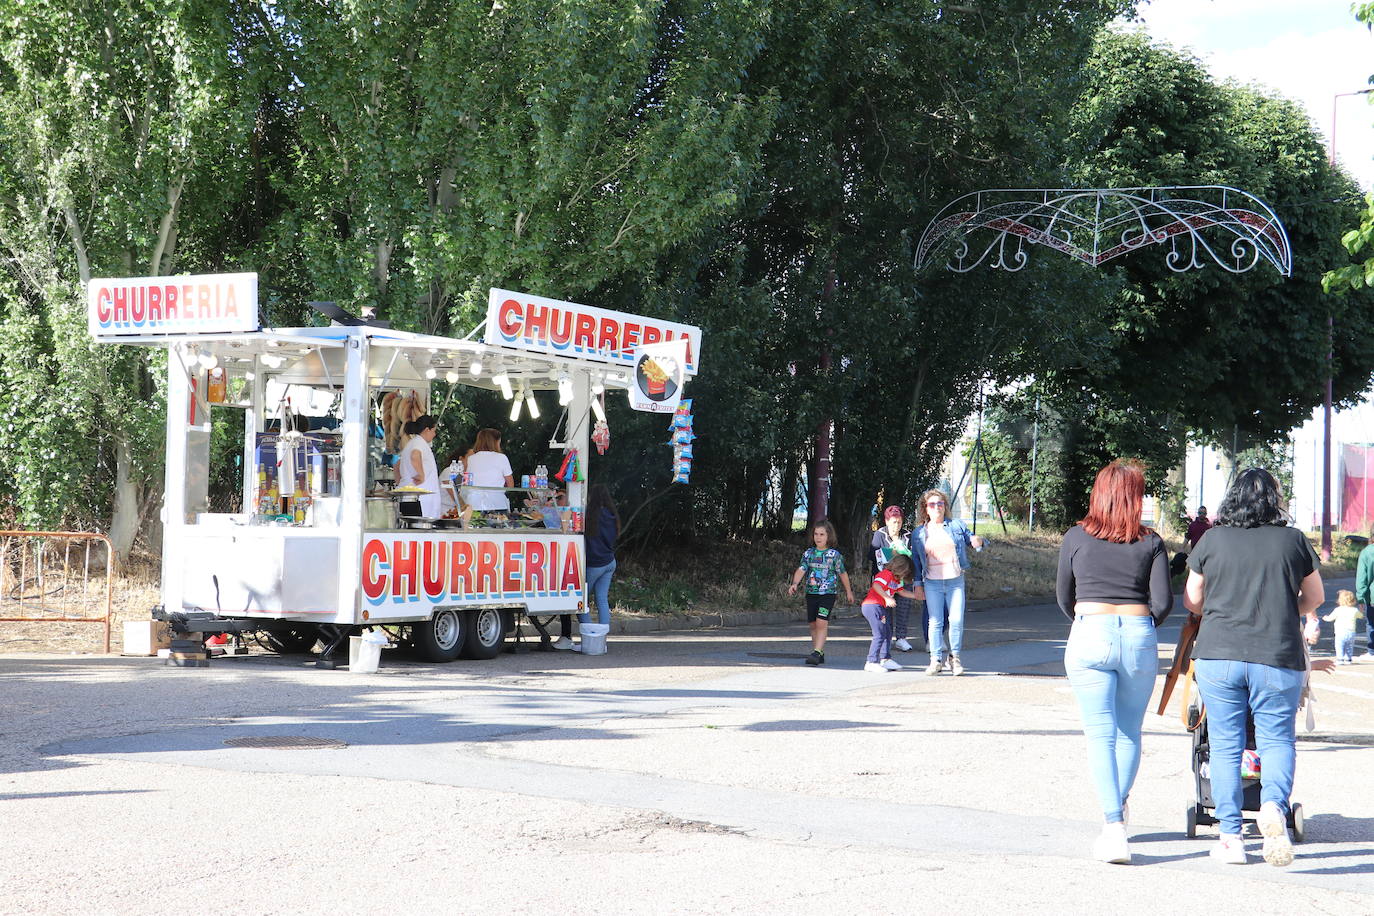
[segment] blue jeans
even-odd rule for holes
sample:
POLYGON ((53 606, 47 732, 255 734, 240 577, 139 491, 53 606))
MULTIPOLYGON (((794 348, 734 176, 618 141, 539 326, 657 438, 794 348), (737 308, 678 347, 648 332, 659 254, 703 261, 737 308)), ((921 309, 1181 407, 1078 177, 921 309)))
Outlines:
MULTIPOLYGON (((1100 614, 1075 617, 1065 651, 1064 662, 1068 678, 1079 704, 1095 788, 1107 823, 1122 822, 1122 809, 1136 777, 1140 761, 1142 723, 1158 671, 1157 639, 1153 619, 1147 616, 1100 614)), ((1239 759, 1235 770, 1239 776, 1239 759)))
MULTIPOLYGON (((587 572, 587 592, 590 599, 594 595, 598 612, 598 623, 603 624, 610 624, 610 607, 608 599, 608 594, 614 572, 617 566, 617 562, 613 559, 608 565, 597 567, 588 567, 587 572)), ((590 623, 590 615, 588 611, 578 615, 579 623, 590 623)), ((588 600, 588 608, 592 603, 588 600)))
POLYGON ((1194 667, 1197 687, 1206 707, 1210 744, 1210 776, 1216 816, 1223 834, 1239 834, 1243 827, 1241 760, 1246 742, 1247 710, 1253 715, 1257 750, 1261 764, 1261 802, 1275 802, 1286 815, 1294 777, 1295 763, 1296 717, 1305 672, 1298 670, 1230 660, 1196 659, 1194 667))
POLYGON ((957 656, 961 654, 965 612, 965 583, 962 575, 956 578, 939 580, 925 579, 924 585, 929 623, 928 646, 932 659, 943 658, 943 644, 946 620, 948 620, 950 653, 957 656))
POLYGON ((872 639, 866 662, 876 663, 890 656, 891 630, 891 609, 873 603, 864 603, 861 608, 863 615, 869 622, 872 632, 872 639))
POLYGON ((1349 630, 1337 630, 1335 633, 1335 646, 1337 657, 1343 660, 1349 661, 1353 659, 1355 636, 1355 631, 1353 628, 1349 630))

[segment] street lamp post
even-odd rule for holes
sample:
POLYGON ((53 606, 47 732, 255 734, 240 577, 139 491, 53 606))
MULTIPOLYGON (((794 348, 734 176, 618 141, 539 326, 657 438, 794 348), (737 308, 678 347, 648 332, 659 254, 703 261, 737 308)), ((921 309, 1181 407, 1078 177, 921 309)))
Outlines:
MULTIPOLYGON (((1323 407, 1324 430, 1323 437, 1323 476, 1321 554, 1323 561, 1329 560, 1332 554, 1331 509, 1332 462, 1331 458, 1332 390, 1332 377, 1334 358, 1334 319, 1328 309, 1328 339, 1327 372, 1324 390, 1323 407)), ((1329 162, 1332 168, 1336 168, 1336 135, 1338 102, 1340 98, 1374 93, 1374 87, 1361 90, 1335 94, 1333 98, 1332 117, 1329 150, 1329 162)))

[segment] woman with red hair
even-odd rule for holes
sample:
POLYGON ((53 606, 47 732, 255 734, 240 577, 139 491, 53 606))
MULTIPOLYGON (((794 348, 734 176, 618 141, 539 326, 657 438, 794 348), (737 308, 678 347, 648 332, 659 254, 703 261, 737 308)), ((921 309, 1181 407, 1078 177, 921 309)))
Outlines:
POLYGON ((1058 565, 1057 598, 1062 611, 1074 621, 1065 651, 1065 669, 1081 710, 1093 779, 1106 823, 1094 846, 1094 857, 1107 863, 1128 864, 1131 859, 1125 824, 1125 804, 1139 767, 1141 726, 1158 670, 1156 627, 1169 615, 1173 601, 1166 548, 1160 536, 1140 523, 1145 481, 1141 464, 1115 460, 1097 473, 1087 516, 1064 536, 1058 565))

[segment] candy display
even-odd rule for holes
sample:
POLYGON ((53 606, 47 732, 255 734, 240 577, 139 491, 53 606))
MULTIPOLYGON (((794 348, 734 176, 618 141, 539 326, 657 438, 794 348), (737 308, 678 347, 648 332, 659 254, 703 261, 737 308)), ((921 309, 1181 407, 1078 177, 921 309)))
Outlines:
POLYGON ((693 454, 691 444, 696 437, 692 430, 693 418, 691 413, 692 399, 683 398, 674 412, 669 428, 671 435, 669 443, 673 448, 672 482, 689 484, 693 454))

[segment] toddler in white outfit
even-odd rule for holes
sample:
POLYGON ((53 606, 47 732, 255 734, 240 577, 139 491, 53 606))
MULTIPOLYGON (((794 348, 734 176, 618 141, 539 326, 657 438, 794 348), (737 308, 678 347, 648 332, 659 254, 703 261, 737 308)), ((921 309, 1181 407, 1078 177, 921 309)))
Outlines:
POLYGON ((1334 623, 1337 660, 1339 664, 1349 664, 1353 662, 1353 649, 1357 623, 1363 616, 1356 602, 1354 593, 1349 590, 1339 590, 1337 597, 1337 605, 1330 614, 1324 616, 1322 620, 1334 623))

